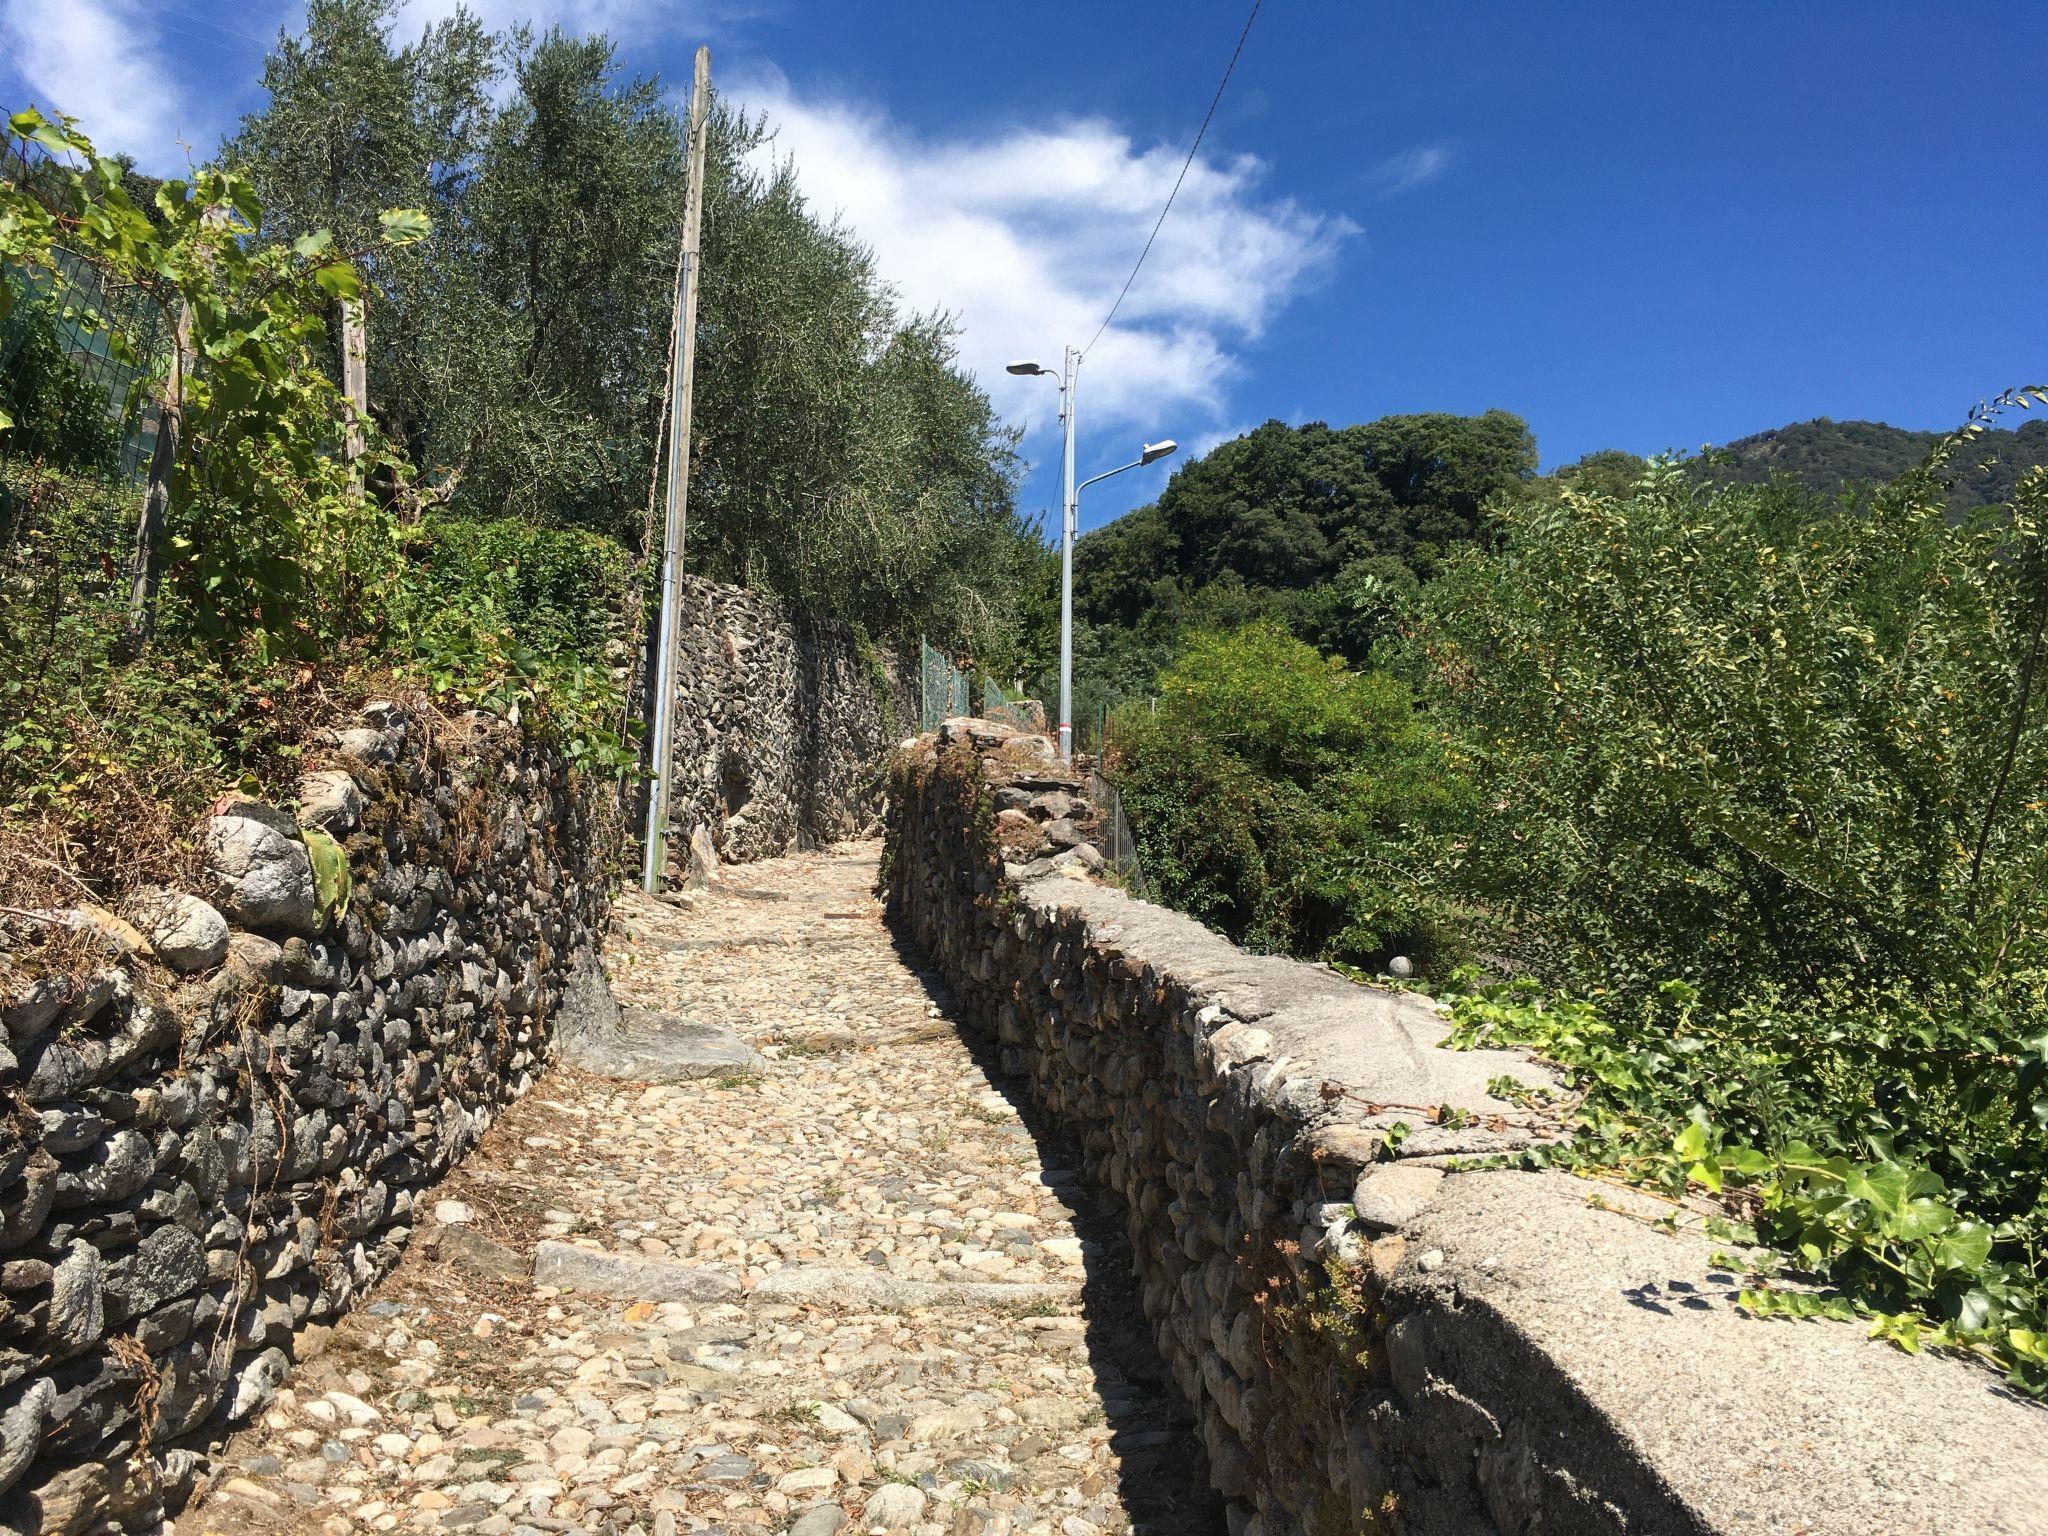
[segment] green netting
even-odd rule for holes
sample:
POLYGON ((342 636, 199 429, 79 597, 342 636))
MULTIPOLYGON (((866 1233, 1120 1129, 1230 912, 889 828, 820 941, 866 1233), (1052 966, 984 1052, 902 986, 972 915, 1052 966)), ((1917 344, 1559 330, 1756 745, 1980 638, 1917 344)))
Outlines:
POLYGON ((970 714, 972 709, 969 675, 921 638, 921 731, 933 731, 944 719, 970 714))
MULTIPOLYGON (((163 318, 145 295, 132 288, 109 289, 89 263, 67 251, 56 250, 55 271, 9 266, 0 276, 25 300, 54 299, 61 342, 75 367, 104 399, 106 411, 121 431, 120 473, 131 478, 142 473, 153 448, 157 419, 146 385, 170 343, 163 318)), ((0 376, 9 368, 26 334, 28 303, 0 323, 0 376)), ((0 158, 0 175, 12 180, 34 175, 36 163, 17 152, 0 158)))

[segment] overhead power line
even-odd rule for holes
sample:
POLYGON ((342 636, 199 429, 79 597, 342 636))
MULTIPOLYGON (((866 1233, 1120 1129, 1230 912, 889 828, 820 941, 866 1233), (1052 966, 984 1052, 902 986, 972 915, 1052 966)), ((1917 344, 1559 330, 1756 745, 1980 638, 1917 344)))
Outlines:
POLYGON ((1185 179, 1240 57, 1263 0, 1254 0, 1230 59, 1173 186, 1138 258, 1104 321, 1082 352, 1084 358, 1109 327, 1144 263, 1185 179))

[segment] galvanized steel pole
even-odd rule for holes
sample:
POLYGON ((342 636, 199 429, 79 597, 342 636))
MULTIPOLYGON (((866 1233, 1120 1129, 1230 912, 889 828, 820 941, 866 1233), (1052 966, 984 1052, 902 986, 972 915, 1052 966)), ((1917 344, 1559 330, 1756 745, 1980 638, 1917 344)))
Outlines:
POLYGON ((1064 436, 1063 459, 1062 576, 1058 744, 1061 758, 1071 760, 1073 744, 1072 701, 1073 543, 1076 535, 1077 495, 1075 480, 1075 399, 1080 353, 1070 345, 1066 350, 1061 389, 1064 436))

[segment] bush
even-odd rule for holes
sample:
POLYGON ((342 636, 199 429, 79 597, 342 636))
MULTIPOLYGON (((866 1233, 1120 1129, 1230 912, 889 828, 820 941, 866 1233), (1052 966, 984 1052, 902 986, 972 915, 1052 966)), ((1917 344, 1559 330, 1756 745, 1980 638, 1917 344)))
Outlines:
POLYGON ((10 509, 0 581, 0 903, 18 906, 114 899, 137 883, 178 879, 194 854, 189 832, 203 809, 228 784, 275 795, 291 792, 307 715, 322 708, 323 695, 311 670, 265 661, 250 644, 219 644, 197 636, 172 613, 156 644, 139 657, 125 654, 127 582, 116 577, 132 536, 138 490, 0 459, 0 502, 10 509))
POLYGON ((538 653, 602 663, 613 624, 627 592, 628 562, 624 549, 614 540, 574 528, 547 528, 511 518, 479 522, 446 515, 428 517, 408 533, 404 546, 410 570, 404 584, 404 603, 414 620, 452 606, 486 599, 501 613, 512 639, 538 653))
POLYGON ((1625 497, 1567 491, 1557 502, 1503 508, 1499 553, 1462 559, 1430 589, 1414 652, 1432 712, 1470 745, 1479 793, 1461 884, 1494 918, 1496 939, 1557 982, 1641 997, 1664 979, 1683 978, 1723 1005, 1770 985, 1812 998, 1855 986, 1971 987, 2046 959, 2040 890, 2048 872, 2048 734, 2035 675, 2048 609, 2048 473, 2036 473, 2001 514, 1951 526, 1936 475, 1917 472, 1862 503, 1822 503, 1786 486, 1703 492, 1675 464, 1653 470, 1625 497))
POLYGON ((0 442, 10 453, 42 459, 55 469, 74 472, 110 471, 118 460, 119 438, 105 397, 80 372, 64 348, 57 302, 51 297, 35 295, 25 282, 0 274, 0 355, 6 362, 0 374, 0 442))
POLYGON ((434 690, 501 713, 521 713, 561 745, 572 762, 613 776, 635 767, 638 721, 630 721, 607 654, 626 589, 627 557, 619 544, 580 529, 538 527, 516 519, 481 522, 430 517, 407 535, 408 564, 391 600, 393 631, 383 646, 395 665, 434 690))
POLYGON ((1455 770, 1400 682, 1385 673, 1354 674, 1267 621, 1226 634, 1198 635, 1159 679, 1158 711, 1128 710, 1115 719, 1110 766, 1140 844, 1144 866, 1168 903, 1259 949, 1367 964, 1404 949, 1428 963, 1454 948, 1452 915, 1435 888, 1442 829, 1455 820, 1464 794, 1455 770))
POLYGON ((1776 1248, 1802 1285, 1778 1285, 1769 1262, 1743 1301, 1761 1315, 1864 1317, 1876 1336, 1982 1354, 2028 1392, 2048 1392, 2048 976, 2041 882, 2048 873, 2048 742, 2038 674, 2048 633, 2048 471, 2030 471, 2007 507, 1956 525, 1947 520, 1939 458, 1865 500, 1825 503, 1784 485, 1707 493, 1676 465, 1653 466, 1624 491, 1566 487, 1556 499, 1502 509, 1499 553, 1460 561, 1429 593, 1411 653, 1437 716, 1464 741, 1475 770, 1477 816, 1454 881, 1484 912, 1492 938, 1534 968, 1530 980, 1448 993, 1459 1043, 1524 1042, 1567 1067, 1581 1090, 1573 1144, 1547 1157, 1725 1197, 1727 1237, 1776 1248))

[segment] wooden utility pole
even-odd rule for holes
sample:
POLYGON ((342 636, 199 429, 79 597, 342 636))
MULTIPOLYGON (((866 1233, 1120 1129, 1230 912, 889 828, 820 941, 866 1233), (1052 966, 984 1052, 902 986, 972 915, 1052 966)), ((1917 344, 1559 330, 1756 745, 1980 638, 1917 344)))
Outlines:
POLYGON ((177 460, 183 424, 184 381, 189 361, 191 317, 189 309, 180 302, 174 331, 171 364, 163 392, 131 559, 131 585, 125 650, 132 656, 140 655, 151 637, 160 571, 159 551, 168 516, 171 481, 177 460))
POLYGON ((662 591, 652 747, 655 781, 649 792, 643 859, 643 890, 657 894, 662 876, 673 769, 674 697, 679 648, 679 612, 685 544, 698 281, 710 67, 709 47, 697 48, 690 111, 689 172, 682 243, 682 281, 678 289, 674 320, 677 340, 672 377, 662 591))

